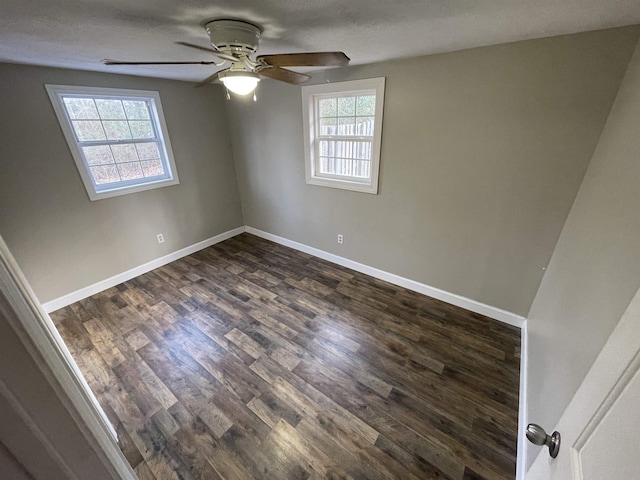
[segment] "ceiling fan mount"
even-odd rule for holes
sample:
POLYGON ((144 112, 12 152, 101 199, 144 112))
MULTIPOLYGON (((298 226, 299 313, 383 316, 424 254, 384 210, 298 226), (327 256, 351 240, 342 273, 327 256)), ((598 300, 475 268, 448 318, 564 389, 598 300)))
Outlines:
POLYGON ((222 81, 227 89, 240 95, 244 95, 253 91, 261 76, 293 84, 300 84, 309 79, 309 75, 282 68, 289 67, 343 66, 349 64, 349 58, 342 52, 320 52, 261 55, 254 57, 259 47, 259 40, 262 32, 261 28, 251 23, 239 20, 219 19, 208 22, 205 27, 210 39, 210 47, 183 42, 176 43, 205 52, 217 58, 221 61, 170 62, 166 61, 148 62, 139 62, 108 60, 102 60, 105 65, 174 65, 195 64, 221 66, 227 65, 228 67, 214 73, 198 84, 198 86, 210 84, 218 80, 222 81), (243 88, 234 89, 233 84, 238 85, 243 83, 243 88))
POLYGON ((231 54, 241 54, 250 55, 256 52, 259 46, 259 40, 261 33, 261 29, 257 26, 247 22, 236 20, 214 20, 206 23, 205 28, 210 38, 211 45, 221 52, 231 54))

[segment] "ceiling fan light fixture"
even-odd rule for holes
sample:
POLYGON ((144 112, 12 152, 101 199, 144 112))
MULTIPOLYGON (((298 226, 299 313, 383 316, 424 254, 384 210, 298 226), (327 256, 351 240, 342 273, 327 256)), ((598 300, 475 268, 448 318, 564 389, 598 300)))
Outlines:
POLYGON ((242 96, 250 94, 255 90, 260 79, 257 73, 245 71, 228 71, 220 73, 219 78, 220 80, 229 91, 242 96))

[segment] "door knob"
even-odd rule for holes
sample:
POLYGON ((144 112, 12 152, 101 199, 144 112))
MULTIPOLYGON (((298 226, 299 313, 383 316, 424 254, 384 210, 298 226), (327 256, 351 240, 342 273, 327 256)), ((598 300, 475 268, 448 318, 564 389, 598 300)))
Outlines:
POLYGON ((528 440, 537 445, 546 445, 549 449, 549 453, 552 458, 556 458, 560 449, 561 437, 559 432, 555 431, 549 436, 542 427, 536 424, 530 424, 527 426, 526 435, 528 440))

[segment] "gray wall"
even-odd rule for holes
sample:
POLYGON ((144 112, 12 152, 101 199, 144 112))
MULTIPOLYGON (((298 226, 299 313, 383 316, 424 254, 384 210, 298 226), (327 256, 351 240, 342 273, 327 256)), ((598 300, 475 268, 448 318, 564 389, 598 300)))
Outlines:
POLYGON ((191 83, 164 80, 17 65, 0 64, 0 84, 2 95, 0 113, 0 231, 41 302, 46 302, 244 224, 227 127, 222 88, 216 87, 195 89, 191 83), (46 83, 154 90, 160 93, 180 180, 178 185, 91 202, 88 198, 44 87, 46 83), (164 233, 165 244, 157 244, 156 233, 164 233))
POLYGON ((330 70, 315 75, 311 83, 383 76, 387 78, 382 143, 380 190, 377 196, 305 184, 300 88, 270 81, 260 82, 258 102, 234 100, 228 103, 230 127, 246 224, 299 242, 522 315, 527 314, 562 227, 581 182, 638 37, 638 28, 632 27, 508 44, 376 65, 330 70), (345 234, 345 245, 336 245, 337 232, 345 234))
POLYGON ((7 448, 0 441, 0 478, 5 478, 13 480, 35 480, 17 460, 13 454, 7 450, 7 448))
MULTIPOLYGON (((640 133, 640 45, 636 50, 586 174, 532 306, 528 321, 529 350, 528 395, 528 419, 550 429, 555 425, 624 312, 640 285, 640 133)), ((530 446, 528 461, 532 463, 539 449, 530 446)))

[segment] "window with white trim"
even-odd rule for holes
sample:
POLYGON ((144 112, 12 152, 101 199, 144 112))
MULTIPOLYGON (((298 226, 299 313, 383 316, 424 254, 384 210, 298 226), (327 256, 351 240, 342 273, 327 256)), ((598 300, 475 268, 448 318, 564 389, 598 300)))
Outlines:
POLYGON ((306 86, 302 87, 304 133, 306 164, 306 181, 310 184, 376 194, 378 189, 378 179, 384 98, 385 78, 379 78, 306 86))
POLYGON ((178 177, 158 92, 87 87, 52 85, 45 85, 67 142, 90 199, 95 200, 172 185, 179 183, 178 177))

